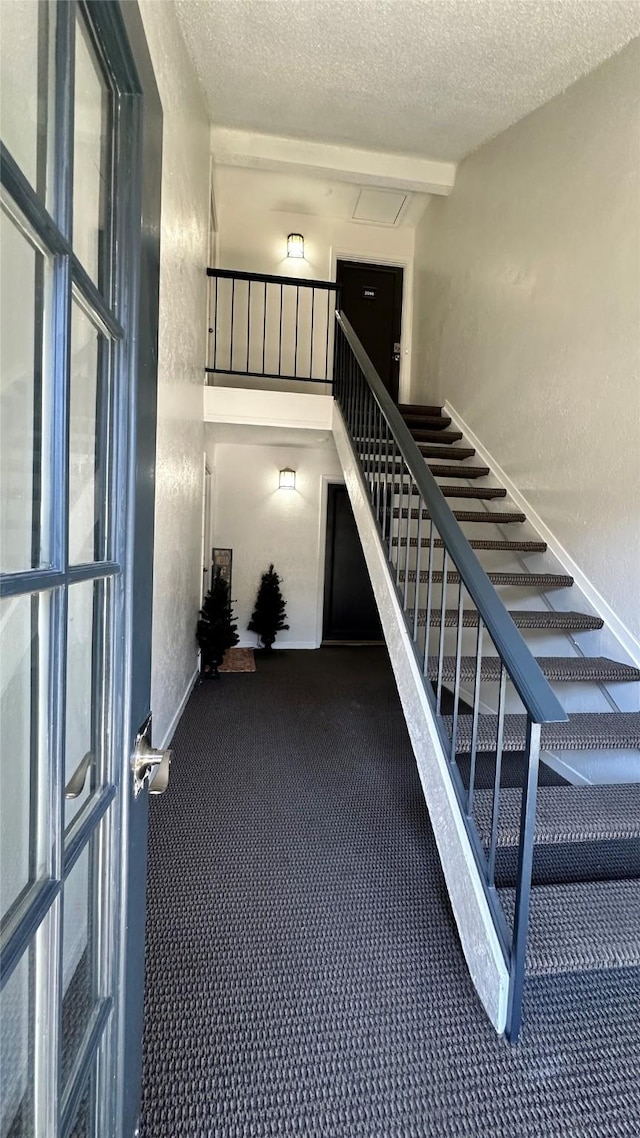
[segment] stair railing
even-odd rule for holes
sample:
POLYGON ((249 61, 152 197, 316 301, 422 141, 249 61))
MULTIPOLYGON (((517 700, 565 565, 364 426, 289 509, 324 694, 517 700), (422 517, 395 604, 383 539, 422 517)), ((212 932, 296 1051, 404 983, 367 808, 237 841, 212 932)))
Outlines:
POLYGON ((334 318, 341 287, 335 282, 213 268, 207 268, 207 274, 212 280, 209 315, 208 374, 241 375, 267 379, 332 384, 334 318))
POLYGON ((541 733, 543 723, 566 721, 567 716, 474 553, 409 430, 345 315, 337 310, 334 364, 334 391, 368 492, 370 505, 438 729, 448 768, 510 975, 506 1035, 515 1043, 521 1023, 532 869, 541 733), (511 682, 525 712, 523 779, 513 918, 509 925, 495 884, 507 682, 511 682), (482 673, 488 639, 499 658, 497 725, 495 736, 491 825, 489 837, 483 839, 474 819, 474 796, 478 755, 488 747, 479 737, 482 673), (472 709, 461 706, 461 668, 467 595, 477 612, 472 709), (452 694, 445 688, 444 677, 446 627, 455 628, 455 657, 452 694), (463 752, 459 744, 460 715, 471 714, 471 747, 463 752), (447 613, 446 604, 448 588, 457 588, 457 605, 447 613), (433 595, 439 585, 441 591, 439 612, 433 595))

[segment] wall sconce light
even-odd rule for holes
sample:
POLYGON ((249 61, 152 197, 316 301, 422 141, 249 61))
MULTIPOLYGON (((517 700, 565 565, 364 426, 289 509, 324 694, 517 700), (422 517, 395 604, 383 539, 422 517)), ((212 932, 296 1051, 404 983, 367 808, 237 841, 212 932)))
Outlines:
POLYGON ((286 468, 279 471, 279 489, 286 489, 295 490, 296 478, 296 472, 290 468, 286 468))
POLYGON ((290 233, 287 238, 287 257, 302 259, 304 258, 304 238, 302 234, 290 233))

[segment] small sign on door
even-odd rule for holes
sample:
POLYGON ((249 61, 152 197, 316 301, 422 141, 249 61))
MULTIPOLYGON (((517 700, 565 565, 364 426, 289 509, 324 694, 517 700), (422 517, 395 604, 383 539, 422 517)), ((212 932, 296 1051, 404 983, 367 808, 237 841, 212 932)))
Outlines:
POLYGON ((377 289, 369 286, 364 286, 362 295, 364 299, 375 299, 377 294, 377 289))

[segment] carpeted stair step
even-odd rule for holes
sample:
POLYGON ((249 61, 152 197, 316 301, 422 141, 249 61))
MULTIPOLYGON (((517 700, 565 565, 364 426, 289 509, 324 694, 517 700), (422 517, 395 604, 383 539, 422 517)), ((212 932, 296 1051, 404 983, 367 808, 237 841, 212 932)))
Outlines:
POLYGON ((434 477, 447 477, 474 479, 488 476, 490 472, 489 467, 483 466, 471 466, 458 467, 450 465, 440 465, 428 463, 429 468, 434 477))
MULTIPOLYGON (((640 712, 573 713, 566 722, 542 724, 541 747, 550 750, 603 750, 616 749, 631 750, 640 747, 640 712)), ((504 718, 504 732, 503 745, 505 751, 523 751, 525 747, 526 719, 525 714, 507 714, 504 718)), ((481 714, 478 718, 478 751, 495 751, 497 716, 492 714, 481 714)), ((458 717, 457 738, 457 752, 463 754, 471 751, 472 715, 465 714, 458 717)), ((452 730, 452 717, 444 717, 450 734, 452 730)))
MULTIPOLYGON (((462 461, 474 457, 476 452, 473 448, 448 445, 440 446, 417 442, 417 446, 423 457, 428 458, 442 459, 447 462, 456 461, 462 461)), ((374 450, 376 454, 386 455, 393 455, 393 446, 384 442, 381 446, 376 439, 374 450)), ((361 449, 363 454, 372 452, 363 450, 366 444, 373 441, 363 436, 354 436, 354 441, 361 449)))
POLYGON ((403 417, 406 415, 420 415, 439 416, 442 411, 442 407, 437 405, 399 404, 398 404, 398 410, 403 417))
MULTIPOLYGON (((542 976, 636 967, 640 965, 640 880, 625 880, 537 886, 532 887, 527 952, 527 975, 542 976)), ((499 895, 509 922, 513 920, 515 904, 515 890, 501 890, 499 895)))
MULTIPOLYGON (((475 466, 462 466, 434 464, 428 463, 428 467, 435 478, 460 478, 475 479, 488 476, 490 472, 489 467, 475 466)), ((377 452, 371 452, 360 457, 363 462, 373 460, 375 472, 392 472, 394 476, 398 476, 398 462, 388 458, 381 458, 377 452)))
POLYGON ((438 446, 421 443, 417 443, 418 447, 424 458, 443 459, 448 462, 455 461, 462 461, 474 457, 476 453, 474 448, 467 447, 447 446, 438 446))
MULTIPOLYGON (((469 545, 474 549, 478 550, 523 552, 530 553, 544 553, 547 549, 546 542, 538 541, 501 540, 468 538, 469 545)), ((429 538, 421 538, 421 544, 422 548, 428 548, 430 543, 429 538)), ((412 548, 417 547, 417 537, 411 537, 409 543, 412 548)), ((443 548, 443 542, 438 538, 434 543, 434 548, 443 548)), ((393 547, 398 545, 398 537, 393 537, 392 542, 393 547)), ((403 539, 403 545, 407 543, 403 539)))
MULTIPOLYGON (((535 587, 545 589, 571 587, 574 583, 573 577, 563 574, 515 572, 491 572, 486 573, 492 584, 499 586, 535 587)), ((460 580, 459 572, 451 571, 447 573, 447 584, 458 584, 460 580)), ((432 583, 442 584, 443 575, 441 570, 432 572, 432 583)), ((428 583, 428 571, 420 571, 420 583, 428 583)), ((415 570, 409 570, 408 579, 410 583, 415 583, 416 575, 415 570)), ((405 574, 402 570, 399 580, 404 584, 405 574)))
MULTIPOLYGON (((454 516, 458 521, 489 524, 516 523, 523 523, 527 519, 523 513, 515 511, 501 512, 497 511, 490 513, 480 510, 475 511, 453 511, 454 516)), ((418 519, 418 509, 411 509, 411 517, 414 521, 418 519)), ((422 510, 422 519, 426 521, 429 517, 428 511, 422 510)), ((402 508, 401 515, 403 519, 407 519, 407 508, 402 508)), ((400 515, 398 508, 394 508, 392 517, 396 518, 400 515)))
POLYGON ((451 425, 451 418, 443 415, 432 415, 412 413, 408 413, 403 416, 405 422, 410 429, 423 429, 441 431, 451 425))
MULTIPOLYGON (((506 490, 499 487, 471 487, 452 485, 439 486, 442 493, 445 497, 450 497, 483 500, 500 499, 506 497, 506 490)), ((389 484, 389 489, 392 489, 394 494, 407 494, 407 486, 403 487, 399 482, 392 485, 389 484)), ((412 489, 412 497, 417 493, 417 489, 412 489)))
POLYGON ((416 442, 442 442, 453 443, 461 440, 463 436, 461 432, 456 430, 441 429, 441 430, 417 428, 410 428, 412 436, 416 442))
MULTIPOLYGON (((520 629, 593 630, 601 629, 604 623, 601 618, 577 612, 557 612, 553 610, 508 610, 515 625, 520 629)), ((470 608, 463 611, 463 627, 478 627, 478 610, 470 608)), ((445 627, 456 627, 458 619, 457 609, 446 609, 445 614, 445 627)), ((440 624, 440 609, 432 609, 430 616, 431 627, 440 624)), ((423 627, 426 622, 426 610, 420 609, 418 613, 418 626, 423 627)), ((412 617, 414 611, 408 610, 412 617)))
MULTIPOLYGON (((640 783, 623 785, 539 787, 537 796, 535 842, 539 845, 554 845, 617 840, 630 840, 640 837, 640 783)), ((502 787, 500 792, 497 837, 499 847, 518 847, 520 827, 521 788, 502 787)), ((491 836, 493 791, 479 788, 474 795, 474 817, 482 842, 487 846, 491 836)))
MULTIPOLYGON (((640 682, 640 669, 603 657, 543 657, 535 657, 542 672, 550 682, 585 682, 596 683, 619 682, 640 682)), ((495 656, 484 656, 481 665, 481 680, 488 682, 498 682, 500 677, 500 659, 495 656)), ((475 677, 476 663, 476 656, 460 656, 461 679, 465 682, 473 682, 475 677)), ((455 678, 455 656, 444 656, 443 661, 443 681, 453 683, 455 678)), ((437 680, 438 658, 430 658, 428 673, 429 679, 437 680)))

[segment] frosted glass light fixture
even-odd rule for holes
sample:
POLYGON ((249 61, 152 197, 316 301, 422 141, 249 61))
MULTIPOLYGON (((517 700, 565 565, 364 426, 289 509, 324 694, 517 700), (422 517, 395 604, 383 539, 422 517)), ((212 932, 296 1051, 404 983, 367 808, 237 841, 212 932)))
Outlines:
POLYGON ((287 238, 287 257, 302 259, 304 258, 304 238, 302 234, 290 233, 287 238))
POLYGON ((290 468, 285 468, 279 471, 279 488, 284 489, 295 490, 296 478, 296 472, 290 468))

